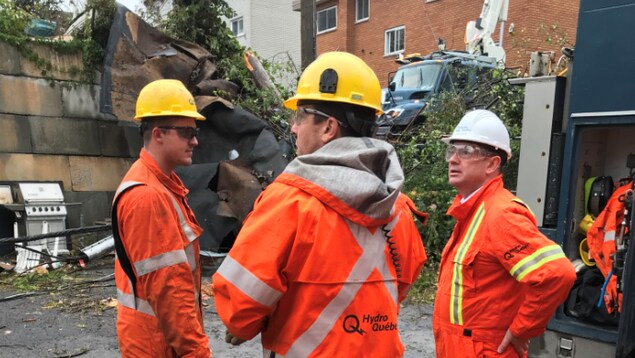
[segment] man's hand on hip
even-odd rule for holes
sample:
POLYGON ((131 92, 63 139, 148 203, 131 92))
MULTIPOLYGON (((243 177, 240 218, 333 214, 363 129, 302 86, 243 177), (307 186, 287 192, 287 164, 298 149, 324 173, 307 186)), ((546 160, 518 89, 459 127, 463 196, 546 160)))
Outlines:
POLYGON ((511 344, 513 348, 517 351, 520 357, 523 357, 525 353, 528 349, 529 341, 528 339, 521 339, 513 336, 510 330, 508 329, 502 341, 497 350, 499 354, 504 352, 507 347, 511 344))

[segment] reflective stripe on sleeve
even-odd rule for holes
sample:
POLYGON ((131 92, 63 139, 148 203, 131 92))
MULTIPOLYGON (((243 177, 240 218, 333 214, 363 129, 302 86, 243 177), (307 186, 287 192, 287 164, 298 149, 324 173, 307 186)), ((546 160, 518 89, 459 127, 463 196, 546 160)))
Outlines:
POLYGON ((185 252, 191 271, 193 272, 196 270, 197 266, 197 262, 194 248, 193 244, 190 244, 185 247, 185 252))
POLYGON ((145 184, 141 182, 131 181, 125 181, 127 182, 122 182, 117 189, 115 194, 115 198, 122 192, 133 186, 145 184))
POLYGON ((540 267, 546 263, 561 258, 566 258, 560 246, 555 244, 538 249, 532 254, 519 261, 516 265, 514 265, 510 271, 510 273, 517 281, 521 281, 523 277, 540 267))
POLYGON ((255 301, 265 306, 270 307, 277 303, 283 293, 265 283, 230 256, 226 256, 217 272, 241 291, 255 301))
POLYGON ((484 203, 482 203, 474 215, 460 246, 455 255, 454 260, 453 276, 450 299, 450 323, 462 325, 463 323, 462 312, 463 288, 463 261, 468 250, 471 245, 485 214, 484 203))
POLYGON ((118 301, 121 305, 126 307, 149 315, 155 317, 155 314, 150 305, 148 301, 135 297, 131 294, 127 294, 118 289, 117 290, 117 297, 118 301))
POLYGON ((603 237, 604 242, 611 241, 615 241, 616 232, 614 231, 609 231, 604 233, 604 239, 603 237))
POLYGON ((144 260, 138 261, 134 263, 135 270, 138 278, 146 274, 153 272, 162 268, 179 264, 184 263, 188 263, 188 259, 184 250, 176 250, 157 255, 144 260))
POLYGON ((174 207, 177 213, 179 219, 180 225, 188 240, 190 242, 194 241, 197 237, 187 222, 183 213, 178 203, 172 194, 166 188, 172 201, 174 207))

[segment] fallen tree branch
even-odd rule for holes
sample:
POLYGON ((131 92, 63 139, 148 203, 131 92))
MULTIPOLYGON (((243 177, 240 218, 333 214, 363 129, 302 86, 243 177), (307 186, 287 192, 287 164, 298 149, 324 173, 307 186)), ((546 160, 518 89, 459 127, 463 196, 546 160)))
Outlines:
POLYGON ((4 302, 17 299, 33 296, 47 294, 48 292, 41 291, 38 291, 34 292, 30 292, 17 294, 1 298, 0 297, 0 302, 4 302))
POLYGON ((41 234, 19 237, 15 238, 11 237, 4 238, 0 238, 0 244, 9 243, 20 243, 33 241, 48 238, 60 237, 64 236, 67 237, 71 235, 85 233, 108 231, 112 230, 112 224, 106 225, 99 225, 68 229, 63 231, 41 234))

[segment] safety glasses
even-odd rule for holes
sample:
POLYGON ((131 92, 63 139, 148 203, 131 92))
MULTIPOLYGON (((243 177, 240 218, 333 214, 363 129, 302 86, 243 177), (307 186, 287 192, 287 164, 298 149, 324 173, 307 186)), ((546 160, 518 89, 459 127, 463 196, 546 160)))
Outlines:
POLYGON ((292 125, 295 123, 299 124, 306 118, 307 114, 311 114, 319 116, 327 119, 332 118, 336 120, 341 127, 347 128, 348 126, 343 122, 339 120, 333 116, 321 111, 311 108, 301 107, 297 107, 296 113, 291 120, 290 123, 292 125))
POLYGON ((445 153, 445 160, 448 161, 456 154, 460 160, 467 160, 479 158, 483 158, 490 157, 494 155, 492 152, 481 147, 470 145, 455 145, 451 144, 447 146, 445 153))
POLYGON ((295 123, 299 124, 305 119, 308 114, 311 114, 326 118, 328 118, 332 117, 332 116, 321 111, 311 108, 301 107, 297 107, 296 113, 295 114, 292 118, 290 122, 291 126, 295 123))
POLYGON ((182 138, 187 140, 191 140, 199 135, 200 129, 196 127, 184 126, 159 126, 158 128, 165 130, 176 130, 178 136, 182 138))

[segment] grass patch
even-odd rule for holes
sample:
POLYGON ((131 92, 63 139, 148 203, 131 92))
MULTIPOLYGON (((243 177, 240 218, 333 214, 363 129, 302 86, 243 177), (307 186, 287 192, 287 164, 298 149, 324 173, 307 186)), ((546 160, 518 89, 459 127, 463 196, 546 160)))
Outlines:
POLYGON ((407 298, 412 302, 419 304, 423 303, 428 304, 433 304, 437 289, 438 263, 429 261, 424 267, 419 277, 412 286, 407 298))
POLYGON ((49 291, 76 281, 77 280, 70 275, 71 272, 65 268, 61 268, 48 272, 36 271, 18 275, 14 273, 3 272, 0 276, 0 286, 9 287, 18 291, 19 292, 42 291, 49 291))

